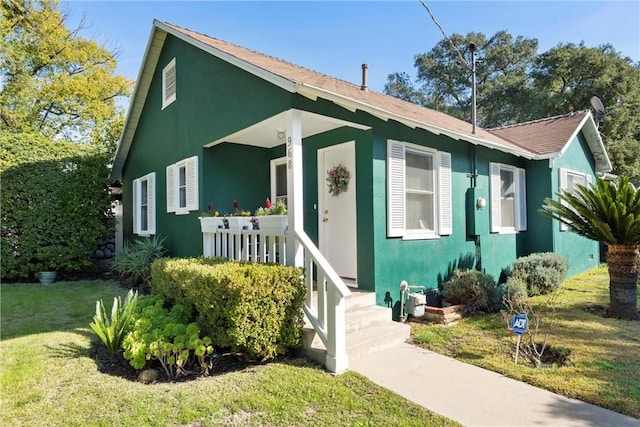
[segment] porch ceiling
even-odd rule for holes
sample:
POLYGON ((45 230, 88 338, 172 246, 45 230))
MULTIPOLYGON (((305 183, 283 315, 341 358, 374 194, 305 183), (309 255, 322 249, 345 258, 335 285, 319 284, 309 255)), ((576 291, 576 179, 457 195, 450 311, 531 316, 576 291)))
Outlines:
MULTIPOLYGON (((269 148, 284 144, 284 131, 286 127, 286 111, 285 111, 236 132, 220 138, 206 144, 205 147, 210 147, 221 143, 226 142, 269 148), (281 132, 281 139, 277 136, 281 132)), ((364 130, 370 129, 370 126, 360 124, 305 111, 301 111, 302 133, 302 138, 304 138, 346 126, 364 130)))

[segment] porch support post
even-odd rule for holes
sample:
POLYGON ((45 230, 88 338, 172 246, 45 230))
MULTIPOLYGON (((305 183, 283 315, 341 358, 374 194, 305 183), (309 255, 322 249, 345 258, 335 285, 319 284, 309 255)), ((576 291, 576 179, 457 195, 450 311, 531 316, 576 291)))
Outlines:
POLYGON ((285 127, 286 137, 285 141, 286 145, 287 163, 287 194, 288 216, 287 244, 286 246, 287 264, 299 267, 303 267, 303 252, 301 246, 295 237, 295 230, 303 231, 303 175, 302 152, 302 133, 301 110, 292 109, 286 112, 286 122, 285 127))

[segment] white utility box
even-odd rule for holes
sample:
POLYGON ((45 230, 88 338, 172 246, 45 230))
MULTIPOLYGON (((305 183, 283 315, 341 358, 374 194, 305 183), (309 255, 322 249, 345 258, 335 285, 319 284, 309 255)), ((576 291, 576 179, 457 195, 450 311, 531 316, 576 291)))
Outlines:
POLYGON ((415 317, 422 317, 425 313, 426 295, 421 293, 410 293, 407 295, 407 299, 405 303, 405 312, 415 317))

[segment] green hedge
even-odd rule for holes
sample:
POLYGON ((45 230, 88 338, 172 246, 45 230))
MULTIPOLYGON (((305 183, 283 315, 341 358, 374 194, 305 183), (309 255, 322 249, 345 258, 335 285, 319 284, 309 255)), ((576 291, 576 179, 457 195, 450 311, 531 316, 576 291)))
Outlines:
POLYGON ((273 264, 264 264, 229 262, 219 259, 170 259, 164 258, 153 262, 151 287, 153 292, 161 294, 171 301, 195 310, 203 333, 211 337, 215 345, 245 354, 247 359, 265 361, 285 353, 290 349, 299 347, 303 324, 302 311, 305 295, 301 269, 273 264))
POLYGON ((36 134, 4 134, 0 133, 0 142, 2 149, 0 178, 2 183, 1 200, 2 211, 1 234, 1 275, 3 280, 16 280, 33 279, 39 271, 56 270, 60 272, 76 272, 91 266, 90 255, 97 246, 97 242, 113 234, 115 225, 111 211, 110 183, 108 165, 111 160, 109 153, 86 145, 50 140, 36 134))

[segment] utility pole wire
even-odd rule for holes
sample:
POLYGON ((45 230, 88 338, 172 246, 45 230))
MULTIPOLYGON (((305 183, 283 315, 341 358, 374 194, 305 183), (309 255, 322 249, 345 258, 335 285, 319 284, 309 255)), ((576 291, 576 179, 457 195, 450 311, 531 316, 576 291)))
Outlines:
POLYGON ((463 55, 460 51, 448 36, 433 14, 430 9, 427 5, 424 0, 420 0, 420 2, 427 11, 431 18, 435 24, 440 30, 444 37, 448 40, 452 47, 457 53, 461 61, 467 68, 471 70, 471 66, 466 60, 463 55))

